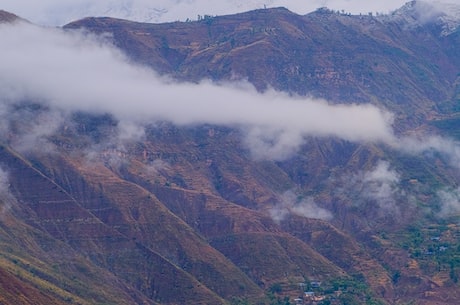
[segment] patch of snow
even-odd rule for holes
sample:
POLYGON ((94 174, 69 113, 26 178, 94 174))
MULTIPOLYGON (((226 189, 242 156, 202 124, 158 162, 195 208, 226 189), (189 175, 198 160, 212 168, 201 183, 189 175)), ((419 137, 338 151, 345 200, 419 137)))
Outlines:
POLYGON ((458 30, 460 26, 460 5, 458 4, 453 4, 437 3, 435 4, 437 8, 445 13, 444 15, 439 18, 442 23, 443 28, 442 35, 446 36, 458 30))
POLYGON ((159 0, 155 1, 141 0, 112 0, 108 1, 93 1, 72 8, 81 16, 100 16, 124 19, 141 22, 157 23, 190 20, 196 20, 198 15, 222 15, 263 8, 270 7, 276 0, 231 0, 223 2, 219 5, 215 5, 211 0, 204 0, 200 1, 198 6, 196 0, 159 0))
POLYGON ((446 36, 458 30, 460 26, 460 4, 446 3, 436 1, 432 2, 420 1, 412 1, 407 3, 399 9, 384 18, 391 21, 402 22, 406 24, 411 28, 415 28, 430 23, 437 24, 442 28, 441 35, 446 36))

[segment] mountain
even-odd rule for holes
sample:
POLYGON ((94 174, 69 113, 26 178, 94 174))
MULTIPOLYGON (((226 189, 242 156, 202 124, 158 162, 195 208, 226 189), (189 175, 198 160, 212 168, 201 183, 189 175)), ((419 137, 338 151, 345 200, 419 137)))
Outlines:
POLYGON ((0 23, 7 23, 16 21, 20 19, 19 17, 11 13, 7 12, 3 10, 0 10, 0 23))
MULTIPOLYGON (((107 18, 90 18, 69 24, 65 28, 84 27, 98 33, 112 33, 115 44, 140 63, 149 65, 159 72, 174 76, 181 80, 194 81, 210 78, 216 81, 246 79, 262 91, 269 87, 302 95, 307 94, 333 101, 366 103, 376 100, 406 122, 408 113, 425 121, 433 108, 439 110, 441 102, 451 99, 451 85, 456 80, 459 61, 452 46, 456 45, 456 32, 440 38, 441 30, 437 24, 428 24, 424 31, 400 24, 397 17, 351 16, 323 9, 304 16, 295 15, 283 8, 252 11, 232 16, 214 17, 208 16, 199 22, 161 24, 157 25, 137 23, 107 18)), ((395 16, 408 15, 404 6, 395 16)))
MULTIPOLYGON (((390 15, 352 15, 323 8, 302 17, 283 8, 265 9, 221 17, 203 16, 199 21, 152 24, 109 18, 85 18, 62 27, 66 34, 101 34, 137 65, 152 68, 169 82, 201 85, 209 79, 218 85, 236 81, 243 87, 250 83, 265 99, 275 90, 308 104, 301 96, 327 100, 330 105, 374 106, 393 113, 395 138, 403 144, 348 140, 335 136, 307 135, 297 152, 278 158, 256 158, 248 147, 244 129, 227 124, 210 123, 182 125, 164 120, 143 123, 143 137, 120 141, 121 120, 109 112, 69 111, 65 114, 53 112, 53 104, 29 94, 12 103, 9 95, 1 101, 5 111, 0 152, 0 292, 0 304, 286 304, 301 296, 306 304, 315 301, 303 291, 314 292, 317 304, 454 304, 460 295, 458 249, 459 183, 458 162, 458 107, 460 87, 459 29, 441 12, 422 19, 420 12, 428 4, 412 1, 390 15), (39 135, 35 143, 29 135, 39 135)), ((1 13, 1 19, 10 22, 12 14, 1 13)))

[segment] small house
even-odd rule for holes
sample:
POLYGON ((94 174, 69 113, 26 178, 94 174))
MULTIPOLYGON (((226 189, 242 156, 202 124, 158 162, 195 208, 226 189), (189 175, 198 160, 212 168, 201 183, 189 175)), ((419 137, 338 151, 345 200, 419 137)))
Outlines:
POLYGON ((311 281, 310 284, 311 288, 320 288, 321 284, 321 282, 317 281, 311 281))

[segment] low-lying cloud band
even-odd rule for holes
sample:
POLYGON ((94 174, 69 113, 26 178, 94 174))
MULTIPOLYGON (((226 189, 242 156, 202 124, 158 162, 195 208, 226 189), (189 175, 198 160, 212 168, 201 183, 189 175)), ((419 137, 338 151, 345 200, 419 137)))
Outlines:
POLYGON ((302 144, 305 136, 334 137, 346 140, 360 142, 371 141, 390 142, 394 138, 391 127, 391 115, 371 105, 331 105, 325 101, 293 96, 272 90, 261 94, 249 85, 217 84, 205 81, 198 84, 181 83, 159 76, 152 70, 132 64, 121 52, 109 44, 106 39, 79 31, 43 28, 24 23, 1 25, 0 30, 3 46, 0 50, 0 89, 2 93, 1 104, 12 104, 25 101, 42 103, 51 108, 67 113, 78 111, 102 114, 109 113, 119 120, 139 124, 151 123, 155 121, 169 121, 177 125, 212 124, 239 127, 248 131, 248 135, 256 143, 271 143, 273 150, 273 158, 282 158, 302 144))

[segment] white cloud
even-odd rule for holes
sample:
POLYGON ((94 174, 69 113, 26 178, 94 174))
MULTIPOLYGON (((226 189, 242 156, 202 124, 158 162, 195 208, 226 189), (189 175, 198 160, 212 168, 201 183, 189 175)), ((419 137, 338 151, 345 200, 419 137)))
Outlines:
MULTIPOLYGON (((65 117, 71 111, 82 111, 100 114, 109 113, 121 122, 120 139, 133 136, 142 137, 141 124, 157 121, 169 121, 178 125, 191 125, 205 123, 237 127, 248 131, 245 142, 252 150, 256 157, 282 159, 296 150, 308 136, 335 137, 350 141, 363 142, 390 142, 394 140, 391 125, 391 115, 371 105, 330 105, 325 101, 293 96, 271 90, 261 94, 252 87, 232 84, 214 84, 205 80, 201 84, 177 83, 169 79, 160 77, 150 70, 132 64, 117 50, 95 36, 79 32, 70 32, 57 29, 46 29, 26 24, 0 26, 2 45, 0 49, 0 97, 3 107, 25 101, 39 102, 65 117)), ((40 131, 47 131, 44 126, 40 131)))
POLYGON ((13 195, 11 194, 10 189, 10 185, 7 171, 0 167, 0 217, 3 217, 6 212, 10 209, 15 199, 13 195))
MULTIPOLYGON (((10 11, 39 24, 46 25, 62 25, 74 20, 89 16, 106 16, 152 22, 164 22, 191 19, 196 19, 198 14, 219 15, 226 15, 265 7, 286 7, 292 11, 301 14, 305 14, 321 7, 328 7, 335 10, 343 10, 353 13, 381 12, 386 13, 401 7, 407 0, 370 1, 366 0, 314 0, 310 1, 288 0, 231 0, 223 1, 201 0, 102 0, 95 1, 83 0, 60 1, 56 0, 44 0, 33 2, 26 0, 0 0, 0 8, 10 11)), ((456 0, 446 0, 442 2, 452 2, 456 0)), ((432 3, 439 1, 426 1, 432 3)))
POLYGON ((369 207, 376 211, 375 215, 382 217, 390 216, 399 217, 401 213, 398 203, 408 204, 410 200, 407 194, 400 187, 400 175, 396 170, 392 169, 390 163, 380 159, 372 169, 359 171, 339 178, 331 178, 337 186, 336 192, 340 197, 347 195, 353 204, 358 207, 369 207))
POLYGON ((364 172, 362 178, 363 188, 361 193, 364 198, 375 201, 382 210, 389 211, 397 211, 396 197, 400 192, 399 186, 400 178, 398 173, 394 170, 390 169, 390 164, 385 161, 379 161, 376 166, 372 171, 364 172))
POLYGON ((291 190, 284 193, 280 198, 280 202, 279 202, 269 210, 270 216, 278 223, 282 221, 291 214, 307 218, 321 219, 325 220, 329 220, 333 217, 331 212, 323 208, 319 207, 312 197, 298 198, 294 191, 291 190))
POLYGON ((0 116, 5 122, 21 122, 21 124, 14 124, 13 131, 9 140, 14 149, 22 153, 26 153, 31 151, 45 153, 52 153, 54 150, 54 145, 48 141, 48 136, 56 132, 64 122, 64 117, 60 111, 48 110, 33 110, 26 107, 12 110, 6 115, 7 119, 0 116))
POLYGON ((3 198, 4 194, 5 194, 9 193, 9 181, 7 172, 1 168, 0 169, 0 194, 3 198))
POLYGON ((458 189, 448 190, 446 189, 438 191, 437 196, 438 194, 439 200, 440 198, 441 209, 438 215, 441 217, 447 217, 460 214, 460 188, 456 188, 458 189))
POLYGON ((399 182, 399 177, 398 173, 393 170, 390 170, 390 164, 385 161, 379 161, 376 166, 372 171, 364 173, 363 181, 366 183, 389 184, 394 184, 399 182))
POLYGON ((452 139, 447 138, 439 136, 426 135, 418 136, 403 137, 390 144, 394 147, 400 151, 410 154, 433 153, 438 153, 444 157, 453 167, 460 169, 460 143, 452 139))
POLYGON ((157 174, 162 171, 165 171, 170 170, 170 167, 168 163, 160 159, 156 159, 152 161, 151 161, 146 168, 146 171, 151 174, 157 174))
POLYGON ((177 83, 167 78, 160 77, 151 70, 133 64, 118 50, 110 45, 106 39, 82 32, 71 32, 58 29, 42 28, 26 24, 6 25, 0 25, 2 44, 0 51, 0 89, 2 93, 0 100, 0 131, 3 138, 8 138, 12 127, 7 123, 12 119, 23 120, 24 126, 16 125, 16 133, 23 136, 12 140, 18 149, 25 150, 35 147, 46 147, 43 140, 68 120, 68 113, 75 111, 84 111, 99 114, 109 113, 119 120, 117 146, 123 146, 126 140, 143 139, 143 126, 158 121, 169 121, 177 125, 212 124, 240 127, 244 134, 244 143, 251 151, 255 158, 281 160, 291 156, 304 143, 307 137, 334 137, 355 142, 380 142, 389 144, 399 150, 414 154, 430 151, 440 152, 449 158, 454 166, 460 167, 460 146, 454 141, 433 136, 397 138, 393 135, 391 115, 371 105, 330 105, 325 101, 296 96, 270 90, 262 94, 246 83, 242 84, 214 84, 206 80, 199 84, 177 83), (39 116, 28 114, 27 108, 15 114, 10 108, 27 100, 44 104, 39 116))

